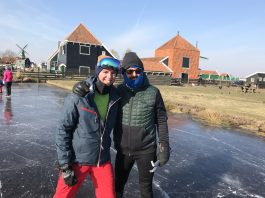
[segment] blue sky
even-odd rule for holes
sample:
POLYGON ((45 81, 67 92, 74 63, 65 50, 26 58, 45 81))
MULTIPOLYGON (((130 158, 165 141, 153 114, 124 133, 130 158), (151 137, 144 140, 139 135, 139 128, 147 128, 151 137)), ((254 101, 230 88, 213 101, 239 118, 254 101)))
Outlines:
POLYGON ((114 49, 122 57, 128 48, 138 53, 140 57, 152 57, 156 49, 176 35, 179 30, 181 36, 195 46, 197 41, 201 55, 210 58, 206 60, 200 59, 200 69, 215 70, 221 73, 226 72, 236 76, 243 77, 255 72, 265 72, 265 0, 222 0, 218 1, 210 0, 138 0, 130 1, 122 0, 102 1, 88 0, 30 0, 0 0, 0 53, 8 49, 18 53, 17 44, 21 46, 28 44, 27 50, 31 61, 38 63, 47 59, 57 47, 57 42, 62 40, 72 32, 81 22, 102 42, 110 49, 114 49))

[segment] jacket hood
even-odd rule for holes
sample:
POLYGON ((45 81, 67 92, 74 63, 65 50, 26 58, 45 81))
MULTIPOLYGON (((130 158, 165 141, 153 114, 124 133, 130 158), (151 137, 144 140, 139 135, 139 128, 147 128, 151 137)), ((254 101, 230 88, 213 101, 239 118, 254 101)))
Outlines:
POLYGON ((127 53, 126 53, 124 57, 122 62, 121 67, 126 70, 127 69, 131 67, 132 66, 138 66, 144 70, 144 66, 141 60, 137 55, 135 52, 129 52, 127 53))

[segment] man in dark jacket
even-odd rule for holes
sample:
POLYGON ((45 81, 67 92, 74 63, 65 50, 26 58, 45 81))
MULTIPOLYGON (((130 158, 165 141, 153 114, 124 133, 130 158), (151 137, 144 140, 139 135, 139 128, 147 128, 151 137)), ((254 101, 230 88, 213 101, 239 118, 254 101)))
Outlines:
POLYGON ((167 119, 167 115, 163 100, 159 90, 150 84, 147 77, 144 73, 144 67, 142 62, 135 52, 130 52, 125 55, 122 64, 124 83, 118 86, 117 89, 121 97, 117 124, 114 135, 114 141, 117 152, 115 164, 115 188, 117 197, 122 197, 123 195, 124 187, 134 163, 136 160, 139 176, 140 190, 142 198, 153 198, 153 193, 152 188, 153 172, 149 171, 153 169, 151 161, 156 162, 157 158, 156 150, 157 148, 157 138, 159 143, 159 152, 158 159, 161 167, 169 160, 169 143, 167 119))
POLYGON ((97 198, 115 198, 114 181, 113 173, 110 158, 110 152, 111 140, 110 135, 114 128, 117 116, 118 108, 118 102, 120 98, 113 84, 120 66, 119 60, 109 57, 105 57, 100 60, 97 67, 95 76, 87 80, 86 84, 89 84, 89 92, 83 98, 76 94, 71 94, 65 99, 64 108, 64 112, 60 121, 56 136, 56 145, 60 172, 56 192, 53 198, 63 198, 74 197, 78 189, 89 173, 94 184, 95 192, 97 198))
MULTIPOLYGON (((158 158, 160 166, 163 166, 169 160, 170 152, 167 119, 167 115, 163 100, 159 90, 150 84, 147 77, 144 73, 144 67, 142 62, 135 52, 130 52, 125 55, 122 64, 123 76, 124 80, 123 84, 119 85, 117 89, 121 97, 117 122, 114 134, 114 145, 117 151, 115 166, 115 188, 117 198, 123 197, 124 188, 135 160, 138 166, 140 189, 142 198, 152 198, 153 194, 152 187, 153 173, 151 170, 154 168, 150 162, 156 162, 157 158, 157 142, 159 143, 158 147, 159 153, 158 158)), ((85 85, 81 90, 79 86, 74 92, 84 95, 85 85)))

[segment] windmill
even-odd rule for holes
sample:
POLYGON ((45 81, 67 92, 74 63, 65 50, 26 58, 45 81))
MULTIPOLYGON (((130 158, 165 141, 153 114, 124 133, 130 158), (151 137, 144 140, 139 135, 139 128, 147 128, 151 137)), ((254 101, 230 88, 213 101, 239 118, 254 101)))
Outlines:
POLYGON ((29 58, 26 58, 26 54, 28 54, 29 56, 29 54, 25 49, 27 48, 28 44, 26 44, 23 48, 17 44, 16 45, 20 50, 19 54, 18 52, 18 57, 16 61, 17 68, 25 69, 26 66, 26 68, 30 67, 30 62, 29 58))
POLYGON ((29 55, 27 51, 25 49, 27 48, 28 44, 26 44, 23 48, 21 47, 17 44, 16 45, 20 50, 20 52, 18 54, 20 59, 26 59, 26 55, 24 54, 28 54, 29 55))

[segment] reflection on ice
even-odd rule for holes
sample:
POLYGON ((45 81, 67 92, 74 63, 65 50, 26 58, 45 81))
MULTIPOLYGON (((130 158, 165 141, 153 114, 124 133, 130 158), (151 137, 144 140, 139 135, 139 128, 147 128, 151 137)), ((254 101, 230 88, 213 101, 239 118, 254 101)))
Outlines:
POLYGON ((5 125, 9 125, 13 115, 12 112, 11 98, 7 98, 4 103, 5 103, 4 105, 3 116, 3 120, 5 125))

